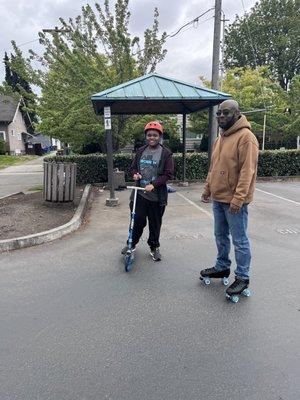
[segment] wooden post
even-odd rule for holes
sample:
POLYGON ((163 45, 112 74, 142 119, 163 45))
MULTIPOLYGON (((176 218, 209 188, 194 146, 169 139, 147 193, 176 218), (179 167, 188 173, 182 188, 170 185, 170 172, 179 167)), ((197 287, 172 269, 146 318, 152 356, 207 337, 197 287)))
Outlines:
POLYGON ((264 115, 263 128, 262 149, 263 152, 265 149, 265 139, 266 123, 266 112, 264 115))
POLYGON ((183 168, 182 173, 183 175, 182 180, 182 184, 183 186, 187 186, 186 177, 186 113, 183 113, 182 133, 183 147, 183 152, 182 156, 183 168))
POLYGON ((118 200, 115 196, 114 187, 113 164, 113 145, 111 127, 111 112, 110 107, 104 107, 104 125, 106 134, 107 156, 108 181, 109 191, 110 189, 110 198, 106 199, 106 205, 111 207, 114 206, 118 205, 118 200))

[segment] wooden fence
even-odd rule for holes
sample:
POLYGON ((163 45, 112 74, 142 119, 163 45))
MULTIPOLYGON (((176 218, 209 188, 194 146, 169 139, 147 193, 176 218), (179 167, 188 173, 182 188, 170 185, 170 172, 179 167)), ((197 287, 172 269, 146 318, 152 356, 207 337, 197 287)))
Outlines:
POLYGON ((48 162, 44 162, 44 199, 48 201, 55 202, 64 202, 73 201, 75 196, 76 182, 76 163, 48 162))

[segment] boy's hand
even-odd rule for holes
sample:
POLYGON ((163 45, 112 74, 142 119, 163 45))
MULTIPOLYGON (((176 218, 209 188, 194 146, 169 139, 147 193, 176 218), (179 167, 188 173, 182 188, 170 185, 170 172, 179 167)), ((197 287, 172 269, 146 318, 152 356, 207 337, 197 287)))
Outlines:
POLYGON ((135 173, 133 176, 134 181, 137 181, 141 179, 142 177, 142 175, 138 173, 135 173))
POLYGON ((145 187, 145 191, 148 192, 150 192, 154 190, 154 188, 153 184, 147 184, 145 187))

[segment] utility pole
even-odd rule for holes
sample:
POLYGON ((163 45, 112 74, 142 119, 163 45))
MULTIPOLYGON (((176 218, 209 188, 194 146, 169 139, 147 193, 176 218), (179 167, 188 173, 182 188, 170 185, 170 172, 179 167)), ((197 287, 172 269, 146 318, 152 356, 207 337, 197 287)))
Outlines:
MULTIPOLYGON (((212 90, 219 90, 219 79, 220 57, 220 48, 221 26, 222 0, 215 0, 215 5, 214 28, 213 50, 212 71, 212 90)), ((217 105, 209 108, 209 144, 208 149, 209 159, 210 161, 212 150, 213 144, 217 136, 218 127, 217 122, 215 115, 217 110, 217 105)))
POLYGON ((222 84, 224 72, 224 52, 225 34, 225 26, 227 21, 228 23, 229 19, 226 19, 224 11, 222 11, 222 13, 223 15, 221 20, 222 24, 222 44, 221 53, 220 72, 220 82, 221 80, 220 88, 222 91, 222 84))
POLYGON ((53 29, 43 29, 41 30, 45 33, 52 33, 50 34, 57 33, 65 33, 70 32, 70 30, 64 29, 59 29, 57 26, 53 29))

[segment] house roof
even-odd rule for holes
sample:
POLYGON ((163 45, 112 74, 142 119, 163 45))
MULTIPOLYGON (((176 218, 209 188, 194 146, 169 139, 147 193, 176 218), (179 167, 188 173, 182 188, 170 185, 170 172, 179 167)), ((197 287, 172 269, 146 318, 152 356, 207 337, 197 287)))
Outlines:
POLYGON ((4 122, 9 123, 14 120, 13 119, 15 114, 18 106, 18 101, 11 97, 12 96, 0 95, 0 122, 4 122))
POLYGON ((229 94, 209 89, 153 73, 138 78, 95 94, 91 96, 92 103, 97 114, 102 114, 104 106, 111 106, 111 114, 178 114, 195 112, 213 105, 216 105, 231 97, 229 94))

